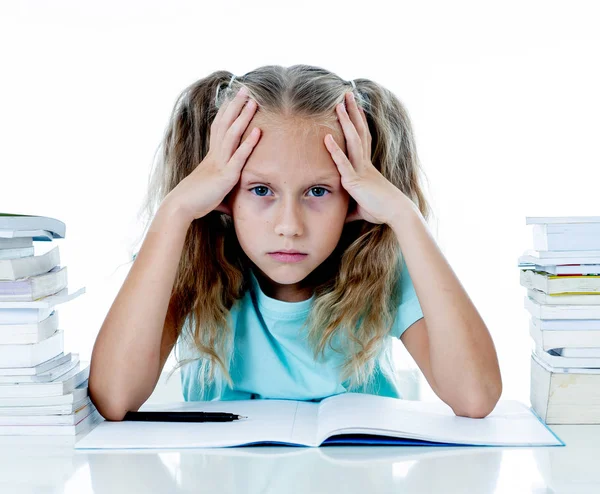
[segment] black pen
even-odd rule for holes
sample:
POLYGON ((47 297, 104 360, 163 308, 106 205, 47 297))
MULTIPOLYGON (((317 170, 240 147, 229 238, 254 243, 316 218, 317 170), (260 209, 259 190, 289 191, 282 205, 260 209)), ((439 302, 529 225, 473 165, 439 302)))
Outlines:
POLYGON ((144 421, 167 422, 226 422, 246 418, 246 417, 234 414, 218 412, 179 411, 181 412, 171 411, 128 411, 123 418, 124 421, 144 421))

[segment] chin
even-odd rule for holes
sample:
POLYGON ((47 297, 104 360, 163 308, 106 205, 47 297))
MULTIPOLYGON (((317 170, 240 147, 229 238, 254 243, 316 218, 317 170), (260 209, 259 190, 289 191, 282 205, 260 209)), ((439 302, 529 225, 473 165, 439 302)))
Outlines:
POLYGON ((254 262, 255 267, 266 277, 279 284, 285 285, 297 283, 303 280, 313 271, 314 267, 303 263, 280 263, 274 260, 259 264, 254 262))
POLYGON ((288 285, 297 283, 305 279, 311 272, 305 268, 301 268, 292 264, 289 265, 284 264, 271 268, 262 269, 262 272, 274 282, 284 285, 288 285))

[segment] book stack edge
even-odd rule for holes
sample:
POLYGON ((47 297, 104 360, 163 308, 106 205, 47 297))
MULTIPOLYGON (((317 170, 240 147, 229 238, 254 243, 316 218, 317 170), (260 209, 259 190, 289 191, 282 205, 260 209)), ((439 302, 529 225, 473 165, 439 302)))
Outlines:
POLYGON ((524 298, 524 307, 530 313, 529 332, 532 340, 530 397, 532 406, 546 424, 600 424, 600 217, 580 217, 526 217, 526 224, 533 226, 533 250, 527 250, 519 258, 520 284, 528 290, 524 298))
POLYGON ((66 226, 62 221, 48 217, 0 213, 0 444, 16 436, 36 436, 51 441, 53 437, 73 438, 90 430, 103 419, 91 402, 88 393, 89 362, 80 362, 79 354, 64 351, 64 330, 60 328, 57 306, 74 299, 85 293, 85 287, 69 292, 66 266, 61 266, 59 247, 54 247, 42 255, 35 255, 34 242, 51 242, 56 239, 65 239, 66 226))

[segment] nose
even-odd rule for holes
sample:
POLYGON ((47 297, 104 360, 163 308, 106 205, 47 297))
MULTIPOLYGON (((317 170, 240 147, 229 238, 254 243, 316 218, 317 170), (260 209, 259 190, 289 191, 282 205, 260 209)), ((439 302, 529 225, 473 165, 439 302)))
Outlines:
POLYGON ((303 221, 301 209, 294 201, 284 201, 283 205, 278 209, 275 222, 275 232, 277 235, 292 236, 300 236, 303 232, 303 221))

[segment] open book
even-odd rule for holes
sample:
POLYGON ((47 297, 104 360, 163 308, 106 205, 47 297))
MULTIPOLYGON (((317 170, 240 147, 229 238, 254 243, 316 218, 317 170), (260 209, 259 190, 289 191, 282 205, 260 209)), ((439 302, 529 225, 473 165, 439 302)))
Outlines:
POLYGON ((166 422, 104 421, 75 445, 75 449, 129 449, 202 448, 242 446, 260 444, 273 444, 318 447, 322 445, 341 444, 438 445, 491 446, 564 446, 563 442, 539 419, 533 410, 516 401, 500 401, 492 413, 483 419, 459 417, 446 404, 405 400, 361 393, 344 393, 323 399, 320 403, 290 400, 250 400, 195 402, 182 402, 144 407, 140 410, 199 411, 238 413, 249 418, 230 422, 166 422))

